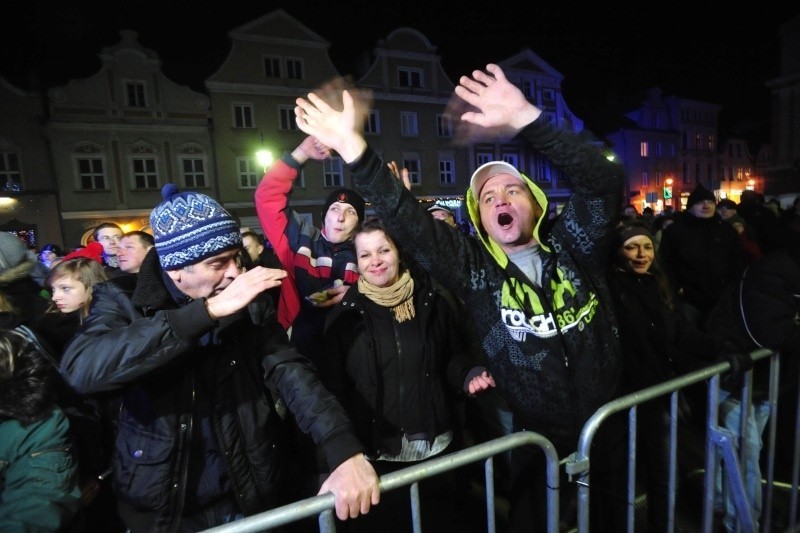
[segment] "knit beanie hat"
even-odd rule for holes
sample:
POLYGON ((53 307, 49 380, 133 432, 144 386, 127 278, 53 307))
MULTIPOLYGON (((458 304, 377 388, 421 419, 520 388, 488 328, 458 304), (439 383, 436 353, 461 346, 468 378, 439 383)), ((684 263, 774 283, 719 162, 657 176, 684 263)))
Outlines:
POLYGON ((716 199, 713 192, 705 187, 702 183, 698 183, 695 188, 689 196, 687 202, 687 209, 692 207, 696 203, 706 200, 710 200, 716 203, 716 199))
POLYGON ((169 183, 162 188, 163 201, 154 208, 150 216, 150 224, 153 232, 156 250, 161 266, 165 270, 173 270, 194 264, 222 252, 241 246, 241 237, 238 223, 230 213, 211 197, 197 192, 180 192, 176 185, 169 183))
POLYGON ((655 242, 655 240, 652 233, 646 225, 638 222, 632 222, 630 223, 625 223, 617 227, 617 247, 622 246, 627 241, 634 236, 643 235, 647 237, 652 241, 655 242))
POLYGON ((5 231, 0 231, 0 272, 3 272, 19 265, 28 259, 27 249, 24 243, 17 237, 13 234, 5 231))
POLYGON ((353 190, 346 188, 339 188, 330 193, 325 202, 323 210, 323 219, 331 205, 336 202, 345 203, 351 205, 356 211, 359 222, 363 222, 365 211, 365 202, 362 196, 353 190))
POLYGON ((95 260, 103 265, 102 256, 104 250, 102 245, 98 242, 92 241, 82 248, 69 253, 62 259, 65 261, 77 258, 86 258, 95 260))

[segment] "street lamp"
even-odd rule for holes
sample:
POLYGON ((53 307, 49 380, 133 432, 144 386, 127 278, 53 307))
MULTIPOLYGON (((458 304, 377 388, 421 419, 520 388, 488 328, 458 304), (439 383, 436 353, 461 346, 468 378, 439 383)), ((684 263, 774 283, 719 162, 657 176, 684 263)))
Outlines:
POLYGON ((263 169, 264 173, 266 173, 267 169, 272 163, 274 158, 271 152, 263 149, 256 152, 256 159, 260 165, 263 169))

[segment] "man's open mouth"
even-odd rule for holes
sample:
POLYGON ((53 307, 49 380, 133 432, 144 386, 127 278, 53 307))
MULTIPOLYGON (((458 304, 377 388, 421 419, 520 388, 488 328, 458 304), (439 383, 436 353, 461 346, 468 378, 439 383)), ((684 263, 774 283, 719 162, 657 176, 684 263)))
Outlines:
POLYGON ((502 214, 498 215, 497 220, 498 224, 502 226, 506 226, 510 225, 513 221, 513 217, 510 214, 506 213, 500 213, 502 214))

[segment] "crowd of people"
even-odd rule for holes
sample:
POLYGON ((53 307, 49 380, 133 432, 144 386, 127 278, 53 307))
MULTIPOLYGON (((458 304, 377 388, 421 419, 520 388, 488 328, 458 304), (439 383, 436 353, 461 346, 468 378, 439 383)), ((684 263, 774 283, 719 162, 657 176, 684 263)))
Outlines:
MULTIPOLYGON (((66 254, 57 244, 44 245, 34 258, 12 234, 0 233, 0 530, 132 531, 197 531, 220 525, 316 494, 333 493, 338 526, 348 531, 411 531, 408 492, 380 493, 379 476, 488 439, 527 429, 547 437, 562 458, 575 450, 584 424, 599 407, 621 396, 721 360, 730 363, 720 404, 722 422, 737 432, 742 406, 736 394, 755 348, 781 350, 788 368, 795 366, 799 348, 800 208, 777 210, 748 190, 737 204, 698 184, 680 212, 622 205, 624 169, 583 137, 552 125, 495 64, 460 78, 449 109, 459 118, 460 141, 495 135, 520 137, 570 177, 574 193, 556 216, 544 190, 512 164, 493 160, 475 169, 465 195, 466 216, 461 222, 446 204, 423 205, 413 194, 405 170, 381 158, 362 131, 364 109, 355 90, 296 98, 296 124, 307 137, 268 169, 254 195, 262 233, 245 228, 212 197, 167 184, 150 216, 150 230, 126 232, 110 221, 97 225, 89 243, 66 254), (308 160, 324 161, 335 152, 350 167, 353 188, 337 187, 324 200, 319 229, 290 208, 293 183, 308 160)), ((611 417, 592 442, 591 524, 594 531, 623 531, 626 519, 627 427, 623 418, 611 417)), ((500 468, 500 489, 511 505, 500 530, 511 533, 543 528, 547 520, 546 465, 540 449, 514 448, 500 468)), ((669 529, 669 404, 663 397, 643 405, 639 413, 642 487, 647 494, 649 531, 669 529)), ((462 510, 470 485, 453 473, 420 484, 424 525, 435 529, 482 530, 462 510)), ((748 414, 747 493, 756 523, 761 509, 760 436, 771 413, 759 386, 748 414)), ((562 475, 562 524, 574 524, 574 485, 562 475)), ((716 502, 727 530, 736 530, 735 508, 721 487, 716 502)), ((781 393, 789 394, 798 385, 785 377, 781 393)), ((686 412, 698 408, 688 396, 686 412)))

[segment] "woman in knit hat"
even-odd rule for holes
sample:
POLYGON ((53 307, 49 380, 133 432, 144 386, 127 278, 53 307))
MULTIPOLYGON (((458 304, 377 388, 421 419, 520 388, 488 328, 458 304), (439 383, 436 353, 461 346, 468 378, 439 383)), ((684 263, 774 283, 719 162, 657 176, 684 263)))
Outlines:
MULTIPOLYGON (((487 370, 470 358, 467 344, 456 325, 456 317, 450 305, 421 269, 411 270, 395 241, 376 217, 363 222, 354 239, 361 277, 328 316, 324 335, 327 357, 319 363, 323 381, 347 410, 368 457, 379 474, 383 475, 457 449, 459 432, 453 401, 460 394, 475 394, 495 385, 487 370)), ((460 514, 454 506, 457 489, 451 476, 443 476, 420 486, 425 524, 433 530, 462 529, 451 521, 460 514)), ((349 531, 403 532, 411 530, 407 491, 393 491, 382 496, 386 501, 367 515, 349 524, 349 531)))
MULTIPOLYGON (((725 340, 700 331, 677 310, 675 294, 658 262, 653 235, 645 225, 639 222, 628 222, 617 227, 617 245, 614 251, 614 274, 612 282, 617 287, 612 293, 615 297, 623 358, 623 380, 625 393, 637 391, 666 381, 680 374, 713 363, 718 356, 736 358, 735 349, 725 340)), ((637 433, 641 458, 637 464, 638 475, 642 476, 647 493, 649 531, 666 531, 669 515, 670 413, 669 396, 662 396, 638 406, 638 420, 637 433)))

